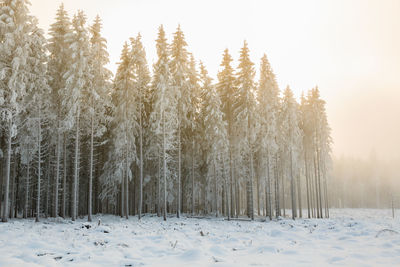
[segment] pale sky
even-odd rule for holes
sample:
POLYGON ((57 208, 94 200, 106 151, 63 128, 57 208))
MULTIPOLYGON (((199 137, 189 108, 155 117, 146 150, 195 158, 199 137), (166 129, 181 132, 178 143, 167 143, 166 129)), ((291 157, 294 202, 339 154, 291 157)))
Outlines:
POLYGON ((31 13, 38 17, 41 27, 47 32, 49 24, 53 23, 58 6, 63 2, 71 18, 78 8, 86 12, 90 24, 98 13, 104 22, 103 34, 107 39, 111 62, 110 69, 115 71, 123 43, 140 31, 150 65, 155 59, 155 42, 158 26, 163 24, 170 39, 179 23, 185 34, 187 42, 196 59, 204 62, 212 76, 216 77, 222 57, 223 49, 228 48, 234 58, 238 59, 238 52, 245 38, 249 44, 252 59, 258 66, 261 56, 266 53, 276 74, 280 89, 284 88, 289 84, 297 96, 318 84, 322 96, 327 102, 327 111, 334 141, 333 150, 336 156, 342 155, 368 157, 371 151, 375 150, 380 158, 400 158, 400 0, 364 0, 298 1, 204 0, 200 1, 170 0, 32 0, 31 13))

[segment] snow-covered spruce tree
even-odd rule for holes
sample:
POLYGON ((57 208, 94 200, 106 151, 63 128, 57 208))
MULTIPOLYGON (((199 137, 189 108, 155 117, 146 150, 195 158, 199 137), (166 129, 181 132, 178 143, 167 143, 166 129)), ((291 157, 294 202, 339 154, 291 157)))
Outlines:
POLYGON ((186 179, 187 189, 190 183, 191 193, 187 194, 187 198, 191 198, 190 202, 191 204, 191 213, 194 214, 195 212, 195 187, 196 189, 195 177, 197 174, 198 165, 200 164, 201 160, 200 156, 201 134, 202 127, 201 126, 201 117, 199 113, 201 101, 200 100, 201 89, 199 83, 199 75, 196 69, 196 62, 192 54, 190 58, 188 74, 188 81, 190 96, 190 100, 191 104, 188 108, 188 118, 189 126, 186 130, 185 133, 187 141, 187 151, 188 151, 186 156, 187 170, 188 178, 190 173, 190 178, 186 179))
POLYGON ((144 140, 143 142, 144 135, 145 119, 146 115, 145 112, 145 108, 146 94, 148 90, 151 77, 147 63, 145 50, 142 44, 141 40, 141 36, 139 33, 136 38, 132 38, 131 41, 132 51, 131 62, 133 74, 133 81, 132 94, 135 98, 134 102, 136 106, 135 111, 138 114, 134 116, 138 118, 138 128, 136 131, 139 135, 137 139, 139 150, 137 154, 139 155, 138 164, 139 162, 139 195, 138 216, 140 220, 143 208, 143 175, 144 161, 143 150, 144 140))
POLYGON ((86 20, 86 15, 81 11, 78 12, 74 17, 72 22, 73 30, 71 34, 69 34, 70 50, 71 55, 70 55, 67 72, 63 76, 66 80, 66 84, 64 89, 59 91, 62 99, 62 105, 65 111, 65 116, 64 121, 66 129, 70 130, 75 126, 74 163, 74 172, 72 196, 72 220, 74 221, 77 216, 78 190, 79 168, 79 159, 80 149, 79 145, 81 117, 82 108, 85 103, 83 98, 86 89, 91 87, 92 75, 90 67, 90 56, 91 58, 89 35, 85 26, 86 20))
POLYGON ((285 175, 289 176, 290 185, 290 189, 292 212, 292 217, 294 220, 297 215, 296 208, 297 210, 296 201, 296 182, 295 177, 301 173, 298 171, 300 164, 301 151, 302 139, 302 135, 301 130, 299 127, 298 108, 297 103, 288 85, 284 92, 282 103, 282 108, 280 116, 280 124, 282 140, 282 150, 284 155, 285 175))
POLYGON ((238 138, 240 149, 245 157, 242 159, 241 166, 245 171, 246 175, 249 178, 245 182, 247 189, 247 212, 249 217, 253 220, 254 216, 253 182, 254 178, 254 165, 253 158, 255 139, 257 132, 256 101, 254 91, 255 90, 254 79, 255 74, 254 65, 250 59, 248 46, 246 40, 242 49, 241 49, 240 54, 236 85, 237 87, 237 97, 234 104, 235 110, 235 123, 237 126, 238 135, 242 138, 238 138), (245 160, 248 160, 248 165, 246 164, 245 160))
POLYGON ((181 210, 181 206, 182 198, 181 200, 182 190, 181 180, 182 172, 182 143, 186 140, 183 140, 183 133, 190 125, 187 114, 189 114, 188 110, 191 105, 191 95, 189 91, 188 72, 188 53, 186 49, 187 45, 184 35, 179 26, 174 34, 173 40, 171 44, 171 56, 170 67, 172 78, 172 85, 177 93, 176 95, 177 99, 177 114, 178 118, 177 141, 178 158, 177 183, 177 193, 176 191, 177 199, 177 217, 179 218, 181 210))
POLYGON ((309 161, 310 157, 310 148, 311 140, 310 135, 311 135, 309 118, 308 109, 309 106, 306 98, 302 92, 299 106, 300 128, 303 134, 302 145, 302 159, 304 163, 304 173, 306 185, 306 193, 307 213, 307 217, 309 218, 313 217, 311 188, 311 184, 310 165, 309 161))
MULTIPOLYGON (((35 19, 32 19, 32 24, 33 30, 29 40, 29 51, 26 60, 27 79, 26 96, 21 101, 25 109, 19 115, 21 123, 19 126, 19 131, 16 142, 18 144, 21 164, 26 167, 24 206, 24 218, 28 218, 29 199, 31 179, 31 165, 38 150, 42 151, 41 146, 42 140, 41 141, 42 129, 42 125, 44 121, 48 120, 51 114, 51 100, 49 97, 50 90, 48 85, 47 68, 47 59, 45 45, 46 41, 41 30, 37 28, 37 23, 35 19)), ((37 187, 38 185, 37 196, 37 200, 40 205, 40 180, 41 176, 38 172, 37 187)), ((39 218, 39 207, 37 204, 37 221, 39 218)), ((38 159, 38 170, 41 162, 38 159)), ((41 158, 42 152, 37 157, 41 158)))
POLYGON ((277 118, 279 110, 279 89, 272 69, 265 53, 261 60, 260 69, 260 76, 257 91, 259 123, 260 123, 260 130, 257 137, 258 148, 257 152, 258 156, 260 171, 265 177, 265 201, 266 213, 269 218, 272 219, 273 212, 272 205, 272 179, 274 163, 274 158, 277 151, 277 145, 276 141, 277 131, 277 118))
POLYGON ((90 64, 91 78, 92 80, 89 87, 84 88, 84 95, 87 102, 83 109, 84 119, 89 126, 87 132, 90 137, 89 160, 89 186, 88 209, 88 221, 91 221, 92 211, 93 185, 94 151, 94 138, 99 138, 106 132, 106 126, 109 122, 110 118, 106 112, 111 103, 109 92, 111 87, 110 80, 112 74, 106 67, 109 61, 109 56, 107 51, 106 40, 101 35, 101 21, 98 15, 90 29, 91 36, 90 43, 90 64))
POLYGON ((212 83, 212 79, 208 76, 208 72, 202 64, 200 66, 201 72, 202 94, 202 113, 204 128, 204 142, 206 152, 207 174, 207 185, 211 186, 213 190, 206 190, 213 192, 213 210, 218 217, 219 205, 219 193, 224 183, 225 177, 224 161, 226 160, 228 149, 227 131, 226 130, 227 124, 223 119, 223 114, 221 110, 221 102, 215 86, 212 83))
POLYGON ((137 155, 136 152, 136 140, 135 138, 138 134, 138 116, 136 100, 136 95, 134 95, 133 83, 132 58, 132 54, 127 43, 125 43, 121 55, 120 61, 114 81, 114 86, 112 98, 114 108, 113 117, 113 155, 116 166, 116 172, 120 175, 116 178, 121 182, 121 216, 128 218, 128 214, 129 208, 128 203, 128 188, 129 182, 132 178, 131 166, 133 162, 136 162, 137 155))
POLYGON ((317 218, 323 218, 323 205, 324 203, 325 217, 329 217, 327 188, 326 177, 327 171, 330 165, 331 157, 330 159, 331 145, 332 142, 330 134, 330 128, 327 119, 325 108, 325 101, 321 99, 318 88, 316 87, 309 92, 308 103, 310 105, 309 110, 312 134, 312 149, 314 165, 315 189, 315 196, 317 205, 317 218))
MULTIPOLYGON (((49 83, 52 90, 52 99, 57 117, 55 121, 56 125, 54 125, 55 134, 57 139, 55 148, 56 150, 56 173, 55 177, 53 215, 54 217, 58 215, 58 197, 60 174, 60 160, 62 148, 62 141, 66 142, 65 134, 63 139, 64 130, 62 123, 65 111, 62 107, 62 97, 67 96, 61 93, 66 84, 64 76, 68 68, 69 48, 69 41, 68 37, 71 33, 71 23, 63 4, 61 4, 56 15, 55 22, 50 27, 49 33, 50 37, 48 41, 48 49, 50 53, 48 65, 49 83)), ((63 174, 62 191, 62 203, 61 216, 65 218, 66 202, 66 173, 63 174)), ((64 172, 66 171, 66 167, 64 165, 64 172)), ((64 155, 67 151, 63 151, 64 155)))
MULTIPOLYGON (((234 152, 236 141, 236 132, 234 126, 235 123, 234 110, 235 97, 237 96, 236 88, 236 81, 234 73, 234 70, 231 66, 232 58, 229 53, 227 48, 225 49, 222 62, 220 65, 222 69, 218 74, 217 90, 219 94, 221 100, 222 106, 222 110, 224 114, 224 119, 227 123, 227 133, 229 144, 229 174, 230 178, 229 183, 229 189, 228 187, 230 197, 227 201, 229 202, 231 214, 232 217, 236 214, 237 217, 239 213, 239 209, 238 205, 236 205, 234 196, 235 196, 236 181, 234 172, 235 168, 235 161, 236 155, 234 152)), ((239 196, 236 196, 237 201, 239 196)))
POLYGON ((16 136, 17 130, 15 118, 24 108, 21 101, 25 97, 29 74, 29 68, 26 63, 29 52, 29 41, 32 30, 32 18, 28 13, 28 6, 29 2, 25 0, 4 0, 0 6, 0 116, 1 124, 4 128, 7 140, 6 159, 5 169, 6 167, 4 198, 4 207, 2 217, 3 222, 8 221, 9 203, 9 195, 10 173, 12 146, 12 138, 16 136))
POLYGON ((176 92, 172 84, 171 75, 169 67, 169 55, 168 46, 163 26, 160 26, 156 44, 158 59, 154 66, 152 85, 154 89, 154 104, 150 118, 151 131, 154 137, 154 142, 159 141, 158 145, 160 148, 162 162, 163 178, 163 214, 164 220, 166 220, 167 212, 167 182, 171 180, 172 176, 171 167, 172 156, 171 154, 175 147, 175 135, 177 131, 178 122, 177 115, 177 103, 176 92))
MULTIPOLYGON (((24 99, 24 104, 27 110, 29 110, 26 120, 27 126, 33 131, 31 136, 32 146, 35 151, 37 151, 37 176, 36 217, 36 222, 39 222, 41 193, 41 178, 42 170, 41 165, 43 149, 42 150, 43 134, 43 128, 42 124, 47 124, 52 115, 52 110, 50 94, 51 90, 48 84, 47 69, 47 57, 46 40, 42 31, 36 26, 37 22, 33 21, 33 30, 30 36, 29 45, 30 49, 26 63, 30 70, 27 86, 27 95, 24 99)), ((49 195, 49 188, 46 188, 49 195)))

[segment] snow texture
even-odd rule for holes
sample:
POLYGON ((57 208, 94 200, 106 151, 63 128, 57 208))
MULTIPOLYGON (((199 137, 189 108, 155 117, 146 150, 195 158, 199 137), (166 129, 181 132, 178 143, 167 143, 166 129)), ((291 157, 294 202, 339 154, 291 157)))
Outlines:
POLYGON ((400 266, 400 218, 392 219, 390 210, 345 209, 331 211, 331 219, 301 219, 295 220, 285 219, 274 221, 227 221, 220 218, 189 218, 184 216, 180 219, 170 218, 165 222, 160 218, 149 215, 144 216, 140 222, 135 216, 128 220, 109 215, 95 215, 93 223, 87 223, 83 217, 74 222, 60 218, 44 220, 36 224, 33 219, 14 219, 7 223, 0 224, 0 266, 186 266, 326 266, 330 265, 345 266, 400 266))

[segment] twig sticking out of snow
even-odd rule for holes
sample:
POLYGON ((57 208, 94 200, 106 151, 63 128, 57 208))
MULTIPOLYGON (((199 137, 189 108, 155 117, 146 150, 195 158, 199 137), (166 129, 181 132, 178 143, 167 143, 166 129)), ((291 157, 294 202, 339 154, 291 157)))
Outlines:
POLYGON ((389 234, 390 235, 398 235, 399 233, 399 232, 389 229, 385 229, 381 230, 377 233, 375 237, 380 237, 380 236, 389 234))

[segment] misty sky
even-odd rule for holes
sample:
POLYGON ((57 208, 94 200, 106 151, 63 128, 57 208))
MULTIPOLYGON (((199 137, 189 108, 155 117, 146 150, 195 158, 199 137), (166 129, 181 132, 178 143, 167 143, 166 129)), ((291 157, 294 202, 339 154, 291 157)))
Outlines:
POLYGON ((376 151, 380 158, 400 158, 400 9, 400 1, 394 0, 370 1, 366 0, 296 1, 259 1, 208 0, 196 1, 172 0, 167 1, 157 0, 32 0, 31 13, 39 18, 40 25, 47 32, 49 24, 54 22, 56 10, 62 1, 71 18, 78 8, 85 11, 91 24, 96 14, 100 15, 104 23, 103 34, 107 39, 111 62, 110 69, 114 72, 119 58, 123 42, 140 32, 144 43, 150 65, 155 61, 155 41, 158 25, 163 24, 170 38, 180 22, 190 49, 197 59, 205 63, 211 75, 216 77, 224 48, 228 48, 236 60, 244 39, 248 41, 252 59, 258 66, 261 56, 266 53, 276 74, 281 89, 289 84, 297 96, 318 84, 322 96, 327 102, 328 119, 331 126, 334 143, 333 149, 336 156, 344 155, 368 157, 372 150, 376 151))

